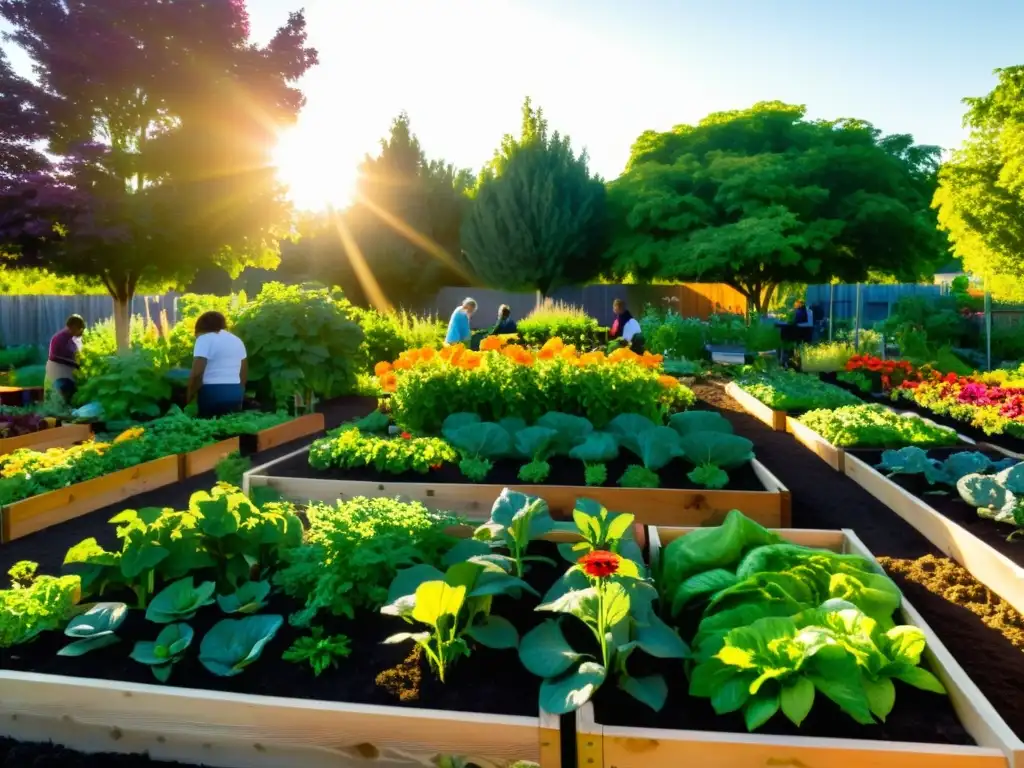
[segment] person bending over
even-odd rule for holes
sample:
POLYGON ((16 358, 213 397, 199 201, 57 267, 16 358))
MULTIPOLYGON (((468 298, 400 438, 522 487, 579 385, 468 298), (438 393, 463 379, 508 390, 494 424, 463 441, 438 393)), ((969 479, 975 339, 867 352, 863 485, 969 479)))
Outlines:
POLYGON ((58 392, 65 402, 70 404, 76 391, 75 374, 79 367, 77 360, 78 352, 78 339, 83 335, 86 324, 81 316, 73 313, 67 320, 64 328, 55 334, 51 339, 45 373, 45 380, 47 385, 58 392))
POLYGON ((200 418, 211 418, 241 410, 248 373, 246 349, 242 340, 228 331, 226 319, 221 313, 211 311, 200 316, 196 322, 195 330, 196 340, 194 351, 194 360, 189 382, 188 402, 196 398, 200 418))
POLYGON ((490 335, 504 335, 517 333, 517 325, 511 318, 511 308, 504 304, 499 307, 498 319, 496 324, 492 330, 490 335))
POLYGON ((445 340, 445 345, 464 344, 468 347, 471 343, 472 335, 470 320, 477 308, 477 302, 471 298, 466 298, 459 307, 454 310, 451 316, 445 340))

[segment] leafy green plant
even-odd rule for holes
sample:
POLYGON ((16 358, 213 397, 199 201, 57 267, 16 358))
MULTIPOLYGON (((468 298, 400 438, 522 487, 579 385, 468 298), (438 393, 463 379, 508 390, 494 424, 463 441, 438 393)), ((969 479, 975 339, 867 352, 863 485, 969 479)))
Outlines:
POLYGON ((433 315, 424 317, 405 311, 379 311, 375 309, 364 309, 353 307, 351 311, 353 319, 358 323, 365 337, 360 345, 358 362, 361 370, 372 372, 378 362, 395 360, 400 353, 409 349, 428 347, 436 349, 442 346, 446 330, 446 325, 433 315))
POLYGON ((237 619, 223 619, 213 626, 202 639, 199 660, 208 671, 220 677, 228 677, 238 675, 258 659, 266 645, 273 639, 283 622, 283 618, 278 615, 255 615, 237 619))
POLYGON ((76 576, 53 577, 36 575, 38 564, 28 561, 19 561, 8 572, 12 582, 12 589, 0 590, 0 648, 7 648, 33 641, 40 633, 57 629, 69 615, 78 599, 81 591, 81 580, 76 576))
POLYGON ((79 656, 91 651, 112 645, 120 641, 115 632, 123 622, 127 614, 127 606, 123 603, 113 602, 95 603, 83 613, 72 618, 65 628, 64 634, 75 641, 67 645, 58 651, 59 656, 79 656))
POLYGON ((716 411, 694 410, 671 415, 668 425, 683 437, 693 433, 701 433, 712 432, 724 434, 733 434, 734 431, 731 422, 716 411))
POLYGON ((455 449, 444 440, 432 437, 414 437, 406 433, 402 436, 388 437, 366 434, 350 426, 313 442, 309 451, 309 464, 316 469, 372 467, 378 471, 397 474, 413 471, 423 475, 439 465, 454 462, 458 457, 455 449))
POLYGON ((218 482, 227 484, 239 488, 242 484, 244 474, 252 468, 252 462, 250 458, 241 456, 238 452, 233 452, 218 462, 215 467, 215 474, 218 482))
POLYGON ((593 464, 587 463, 584 469, 584 481, 587 486, 602 486, 607 482, 608 474, 607 466, 602 463, 597 463, 593 464))
POLYGON ((1024 534, 1024 461, 1003 470, 994 475, 966 474, 957 481, 956 488, 962 500, 976 508, 978 516, 998 522, 1016 525, 1018 529, 1008 536, 1006 540, 1013 540, 1024 534))
POLYGON ((823 437, 830 443, 839 447, 897 447, 911 445, 924 447, 954 445, 959 441, 954 430, 927 422, 914 416, 903 416, 879 405, 843 406, 834 410, 815 410, 802 415, 798 420, 823 437))
POLYGON ((75 401, 80 404, 100 402, 105 420, 113 421, 159 417, 162 411, 161 404, 171 397, 171 386, 165 378, 166 366, 162 366, 154 352, 144 348, 136 348, 126 353, 113 355, 102 360, 97 370, 84 381, 76 393, 75 401))
POLYGON ((159 633, 155 641, 137 641, 129 657, 139 663, 149 666, 154 676, 161 682, 167 682, 171 674, 174 664, 180 661, 184 653, 190 645, 194 634, 191 627, 183 622, 166 625, 159 633))
POLYGON ((195 616, 199 609, 214 602, 215 582, 202 582, 197 587, 192 576, 188 576, 171 583, 154 596, 146 610, 146 618, 155 623, 165 624, 187 620, 195 616))
POLYGON ((525 344, 531 346, 540 346, 553 338, 560 338, 564 343, 576 345, 580 349, 591 349, 603 342, 603 334, 598 322, 580 308, 561 302, 547 300, 543 305, 536 308, 517 324, 519 335, 525 344))
POLYGON ((378 409, 373 411, 366 416, 353 422, 352 425, 361 432, 366 433, 381 433, 387 431, 391 422, 390 417, 385 413, 378 409))
POLYGON ((458 426, 447 425, 443 429, 443 435, 460 453, 462 460, 459 465, 461 472, 473 482, 482 482, 493 467, 493 461, 513 454, 513 439, 508 430, 495 423, 478 421, 474 423, 462 423, 458 426))
POLYGON ((656 488, 660 487, 660 478, 657 473, 640 465, 629 465, 618 481, 618 486, 626 488, 656 488))
POLYGON ((455 562, 464 557, 485 556, 490 560, 507 562, 516 577, 523 577, 528 562, 544 562, 555 564, 549 558, 527 555, 530 542, 539 539, 555 527, 546 502, 542 499, 505 488, 493 504, 490 519, 474 531, 473 538, 461 541, 446 556, 445 563, 455 562), (493 549, 508 549, 509 556, 493 555, 493 549))
POLYGON ((364 339, 362 330, 351 318, 351 306, 336 292, 309 289, 268 282, 257 297, 241 309, 235 320, 234 331, 245 343, 249 357, 249 382, 272 397, 279 407, 287 408, 296 395, 309 408, 316 397, 326 398, 348 393, 355 388, 359 348, 364 339))
POLYGON ((611 433, 602 431, 592 431, 586 435, 583 441, 571 448, 568 457, 584 462, 585 483, 590 486, 603 485, 607 480, 607 468, 604 463, 614 460, 619 454, 619 443, 611 433))
POLYGON ((348 657, 351 652, 350 638, 343 634, 325 636, 323 628, 318 626, 311 628, 311 635, 297 638, 294 642, 284 653, 282 657, 285 661, 299 664, 306 663, 312 668, 314 675, 318 677, 330 667, 337 667, 338 659, 348 657))
POLYGON ((385 603, 389 585, 400 568, 418 563, 440 564, 443 554, 457 541, 446 529, 461 522, 457 517, 429 510, 421 504, 382 498, 357 498, 334 505, 315 505, 307 510, 308 530, 303 543, 282 553, 283 566, 273 578, 288 596, 304 601, 306 608, 289 618, 292 625, 305 626, 322 610, 352 618, 357 608, 377 609, 385 603))
POLYGON ((454 563, 443 574, 432 566, 421 565, 399 572, 389 590, 388 603, 381 612, 400 617, 411 624, 417 622, 429 627, 428 631, 398 633, 387 638, 384 643, 393 644, 411 640, 422 648, 442 683, 450 666, 459 658, 470 654, 469 640, 494 649, 516 648, 519 638, 516 629, 507 619, 491 614, 492 599, 498 595, 518 596, 524 591, 534 591, 525 582, 509 574, 501 563, 477 560, 454 563))
POLYGON ((770 372, 749 372, 739 378, 737 382, 740 387, 758 400, 771 408, 784 411, 797 412, 823 408, 832 408, 860 404, 860 399, 847 391, 821 381, 817 377, 785 370, 774 370, 770 372))
POLYGON ((514 439, 516 448, 519 453, 529 458, 530 462, 522 466, 518 473, 519 479, 527 483, 543 483, 547 478, 550 472, 550 465, 547 460, 548 456, 555 450, 556 440, 559 436, 558 430, 539 425, 516 431, 514 439))
POLYGON ((722 432, 695 432, 688 433, 680 438, 680 447, 686 458, 697 467, 686 476, 693 482, 710 488, 721 488, 727 485, 729 478, 725 470, 738 467, 750 462, 754 458, 752 442, 746 438, 722 432))
POLYGON ((612 513, 594 499, 578 498, 573 513, 573 520, 583 541, 574 543, 560 543, 558 547, 560 554, 571 563, 575 563, 584 555, 593 551, 607 551, 617 554, 643 566, 642 552, 633 534, 634 515, 627 513, 612 513))
POLYGON ((253 614, 264 608, 271 589, 270 581, 250 581, 243 584, 230 595, 218 595, 216 599, 218 605, 224 613, 233 614, 239 613, 244 614, 253 614))

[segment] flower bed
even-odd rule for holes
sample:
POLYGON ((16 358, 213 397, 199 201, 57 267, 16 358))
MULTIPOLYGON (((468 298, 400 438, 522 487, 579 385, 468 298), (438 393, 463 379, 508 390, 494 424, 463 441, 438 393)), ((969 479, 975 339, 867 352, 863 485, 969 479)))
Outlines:
POLYGON ((27 448, 38 451, 53 448, 67 447, 88 440, 92 435, 92 429, 87 425, 64 425, 38 429, 11 436, 0 438, 0 457, 20 449, 27 448))
MULTIPOLYGON (((905 601, 852 531, 779 531, 779 535, 801 548, 778 547, 778 538, 734 518, 728 544, 718 532, 658 528, 651 531, 652 568, 661 594, 674 594, 683 607, 672 622, 694 646, 688 681, 681 667, 671 673, 667 705, 654 717, 626 709, 612 697, 596 697, 594 707, 581 709, 577 717, 578 766, 597 766, 750 765, 782 764, 828 766, 866 765, 911 768, 1014 765, 1023 746, 912 606, 905 601), (775 562, 775 583, 782 585, 781 572, 793 558, 809 558, 822 570, 839 569, 894 597, 865 608, 864 594, 845 593, 845 602, 800 613, 801 597, 788 607, 762 589, 743 592, 743 576, 775 562), (877 668, 868 660, 877 652, 898 663, 877 668), (827 676, 843 674, 850 684, 832 687, 827 676), (890 630, 887 617, 894 613, 904 626, 890 630), (825 620, 820 630, 806 626, 829 615, 841 620, 825 620), (822 548, 845 554, 833 560, 822 554, 822 548), (949 698, 931 692, 938 680, 949 698), (700 537, 699 547, 686 545, 688 537, 700 537), (883 637, 902 639, 891 645, 883 637)), ((788 599, 799 593, 788 580, 788 599)))
POLYGON ((859 451, 847 456, 846 474, 913 526, 941 550, 963 565, 978 579, 1019 611, 1024 611, 1024 551, 1015 539, 1024 524, 1024 512, 1017 500, 1024 490, 1024 464, 997 451, 967 451, 952 449, 923 450, 908 448, 898 451, 859 451))

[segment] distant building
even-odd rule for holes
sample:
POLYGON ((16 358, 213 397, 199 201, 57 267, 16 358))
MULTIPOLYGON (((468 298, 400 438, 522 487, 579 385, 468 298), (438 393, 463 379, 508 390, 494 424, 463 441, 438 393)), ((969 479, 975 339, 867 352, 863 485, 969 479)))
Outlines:
MULTIPOLYGON (((933 284, 948 289, 954 280, 958 277, 966 275, 959 261, 955 260, 949 262, 935 272, 933 284)), ((981 280, 972 276, 968 275, 971 287, 981 287, 981 280)))

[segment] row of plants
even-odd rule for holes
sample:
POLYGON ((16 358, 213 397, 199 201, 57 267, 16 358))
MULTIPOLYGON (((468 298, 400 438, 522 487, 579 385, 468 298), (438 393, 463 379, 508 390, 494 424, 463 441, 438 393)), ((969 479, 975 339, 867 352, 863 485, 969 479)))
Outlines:
POLYGON ((845 390, 822 381, 818 377, 783 369, 775 369, 767 371, 759 371, 748 369, 736 379, 736 383, 745 391, 764 404, 773 409, 795 413, 818 409, 827 409, 859 404, 860 399, 845 390))
POLYGON ((667 359, 696 361, 707 359, 707 345, 738 345, 753 353, 778 349, 781 344, 780 331, 774 323, 764 323, 758 317, 749 321, 741 315, 721 312, 713 314, 705 321, 692 317, 686 317, 671 308, 663 311, 649 304, 639 322, 648 348, 664 354, 667 359))
POLYGON ((989 435, 1007 435, 1018 438, 1024 438, 1024 376, 1014 379, 993 378, 988 376, 961 377, 951 374, 941 378, 933 378, 920 381, 905 381, 890 394, 894 400, 907 400, 936 414, 967 424, 989 435))
POLYGON ((551 474, 553 460, 581 462, 586 485, 603 486, 609 482, 608 464, 624 453, 640 462, 628 465, 615 481, 621 487, 656 488, 661 486, 661 475, 678 458, 692 467, 686 477, 701 487, 722 488, 730 481, 726 471, 747 464, 753 457, 752 442, 734 434, 731 423, 715 411, 690 411, 673 414, 666 423, 635 413, 618 414, 599 431, 587 418, 549 410, 530 425, 522 418, 509 417, 496 422, 484 421, 477 413, 453 413, 442 422, 441 436, 418 436, 408 432, 385 436, 390 421, 380 411, 355 424, 346 426, 311 444, 308 461, 314 469, 371 467, 379 472, 399 475, 409 472, 425 474, 456 463, 462 475, 472 482, 485 482, 497 462, 510 461, 519 464, 518 479, 527 484, 545 483, 551 474))
POLYGON ((116 435, 99 435, 94 439, 75 446, 37 451, 26 447, 0 457, 0 506, 9 504, 167 456, 190 452, 224 439, 266 428, 287 420, 286 414, 237 413, 213 420, 194 419, 175 408, 170 414, 148 423, 145 427, 132 427, 116 435))
POLYGON ((462 412, 476 413, 488 422, 513 417, 533 422, 546 412, 557 411, 584 416, 600 429, 620 413, 637 413, 658 421, 693 404, 697 398, 675 378, 659 373, 663 357, 646 353, 638 355, 624 347, 608 355, 601 351, 583 353, 554 337, 535 352, 496 336, 484 338, 480 351, 471 351, 458 344, 438 351, 428 348, 409 350, 391 362, 379 362, 375 371, 383 391, 391 393, 390 406, 397 422, 414 432, 437 433, 448 416, 462 412))
POLYGON ((51 418, 47 418, 38 413, 31 410, 0 408, 0 439, 20 436, 33 433, 43 429, 50 428, 56 425, 56 421, 51 418))
POLYGON ((919 418, 903 416, 881 405, 862 404, 834 409, 821 409, 810 411, 799 417, 798 421, 817 433, 834 446, 845 448, 881 448, 911 446, 932 447, 956 445, 959 438, 954 430, 925 421, 919 418))

